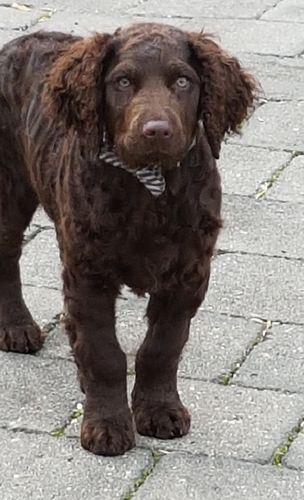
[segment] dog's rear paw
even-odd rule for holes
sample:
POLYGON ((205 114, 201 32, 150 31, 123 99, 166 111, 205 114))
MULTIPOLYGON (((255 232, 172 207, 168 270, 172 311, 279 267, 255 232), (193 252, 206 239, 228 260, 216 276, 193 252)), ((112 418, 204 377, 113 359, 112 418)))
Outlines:
POLYGON ((171 439, 185 435, 189 432, 191 420, 190 416, 186 408, 178 401, 176 404, 172 403, 142 402, 140 406, 133 407, 135 421, 138 433, 142 435, 154 437, 161 439, 171 439))
POLYGON ((32 319, 27 319, 25 322, 17 325, 11 324, 0 324, 0 350, 5 351, 9 351, 21 353, 28 353, 32 354, 38 351, 43 345, 45 338, 37 324, 32 319))
POLYGON ((120 420, 118 420, 116 416, 114 422, 106 421, 97 416, 95 417, 90 416, 88 417, 84 416, 81 432, 81 445, 87 450, 98 455, 110 456, 121 455, 135 446, 135 440, 132 422, 131 413, 120 420))

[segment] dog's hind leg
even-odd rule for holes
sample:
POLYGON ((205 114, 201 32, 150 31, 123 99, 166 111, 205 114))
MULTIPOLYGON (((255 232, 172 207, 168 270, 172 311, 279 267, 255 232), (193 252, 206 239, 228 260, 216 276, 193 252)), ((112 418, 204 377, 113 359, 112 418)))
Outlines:
POLYGON ((34 353, 42 346, 43 340, 41 332, 38 326, 34 321, 24 302, 22 295, 19 265, 19 261, 21 254, 23 238, 23 234, 31 219, 38 205, 37 197, 30 186, 23 163, 23 158, 12 129, 5 120, 6 112, 0 101, 0 350, 27 353, 34 353))

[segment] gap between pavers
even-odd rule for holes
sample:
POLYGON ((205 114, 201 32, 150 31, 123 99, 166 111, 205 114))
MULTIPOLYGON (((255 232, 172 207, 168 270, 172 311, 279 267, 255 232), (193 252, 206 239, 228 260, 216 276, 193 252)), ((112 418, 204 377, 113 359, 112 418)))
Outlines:
POLYGON ((281 325, 279 326, 274 326, 268 336, 267 340, 257 346, 234 376, 232 380, 233 384, 262 389, 270 389, 274 390, 300 393, 304 394, 303 368, 304 364, 304 326, 281 325))
POLYGON ((0 426, 15 429, 21 428, 39 432, 51 432, 61 421, 66 419, 81 396, 76 379, 76 368, 74 364, 59 360, 45 360, 34 356, 0 352, 0 389, 1 397, 0 426))
MULTIPOLYGON (((278 446, 283 442, 286 436, 298 423, 304 413, 304 403, 302 395, 290 395, 280 394, 270 391, 261 391, 232 386, 224 386, 212 383, 193 380, 187 380, 180 378, 178 382, 181 399, 188 408, 192 416, 192 426, 189 434, 183 438, 172 440, 158 440, 137 436, 137 444, 141 446, 147 446, 159 452, 182 451, 194 454, 201 453, 210 456, 221 456, 263 463, 269 462, 278 446)), ((81 417, 72 422, 66 430, 66 435, 72 437, 80 437, 81 417)), ((131 391, 134 378, 128 377, 129 394, 131 391)))
POLYGON ((304 315, 304 270, 302 261, 281 259, 268 256, 264 257, 253 255, 225 254, 217 257, 213 263, 209 288, 204 308, 214 312, 247 317, 257 317, 274 321, 298 323, 302 323, 304 315))
POLYGON ((62 286, 61 279, 61 266, 59 258, 59 251, 55 231, 51 229, 43 231, 38 235, 24 247, 20 263, 22 282, 30 285, 55 288, 61 290, 62 286))
MULTIPOLYGON (((189 339, 183 352, 179 368, 180 376, 205 380, 222 380, 231 369, 232 364, 242 358, 248 347, 260 333, 262 327, 261 322, 256 319, 234 318, 229 316, 214 314, 203 310, 203 305, 192 321, 189 339)), ((141 299, 131 298, 125 301, 118 299, 116 318, 117 334, 121 347, 127 355, 128 367, 129 372, 135 372, 135 359, 137 351, 145 336, 147 323, 144 317, 147 301, 141 299)), ((43 348, 38 355, 44 358, 59 358, 73 360, 67 336, 62 325, 58 325, 48 334, 43 348)))
POLYGON ((174 500, 178 499, 197 500, 252 500, 303 500, 304 474, 275 467, 244 463, 231 460, 224 460, 220 458, 211 459, 201 456, 194 456, 177 453, 173 453, 161 459, 161 467, 157 467, 153 473, 141 487, 135 496, 133 500, 174 500))
MULTIPOLYGON (((287 168, 283 172, 271 188, 267 191, 266 196, 267 199, 280 200, 293 203, 295 202, 304 203, 304 155, 300 154, 299 156, 295 157, 287 168)), ((302 205, 298 210, 302 209, 302 215, 304 212, 304 208, 302 205)))
POLYGON ((134 483, 153 463, 152 455, 148 450, 136 449, 120 457, 99 457, 87 452, 81 448, 79 440, 67 439, 58 439, 43 435, 30 435, 22 432, 14 433, 0 430, 1 453, 0 470, 0 497, 6 500, 48 500, 52 499, 69 500, 122 500, 132 487, 134 483))
POLYGON ((304 259, 304 205, 297 203, 284 203, 272 200, 268 200, 268 196, 262 202, 245 196, 225 195, 223 199, 222 215, 224 220, 224 228, 221 232, 217 245, 220 254, 227 251, 230 252, 280 257, 290 259, 304 259))

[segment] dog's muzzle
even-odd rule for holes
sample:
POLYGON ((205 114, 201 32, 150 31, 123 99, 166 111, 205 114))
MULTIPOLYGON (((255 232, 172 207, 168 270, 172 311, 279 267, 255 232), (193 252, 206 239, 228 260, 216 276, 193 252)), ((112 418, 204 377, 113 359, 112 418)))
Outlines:
MULTIPOLYGON (((141 169, 135 170, 131 169, 121 161, 115 152, 115 147, 111 147, 106 132, 103 138, 103 146, 99 155, 99 159, 110 165, 120 168, 130 173, 149 190, 154 197, 159 197, 165 190, 166 186, 166 182, 162 172, 162 168, 161 164, 151 164, 141 169)), ((196 144, 197 140, 196 135, 188 151, 189 152, 196 144)), ((180 167, 180 162, 178 162, 176 167, 180 167)))

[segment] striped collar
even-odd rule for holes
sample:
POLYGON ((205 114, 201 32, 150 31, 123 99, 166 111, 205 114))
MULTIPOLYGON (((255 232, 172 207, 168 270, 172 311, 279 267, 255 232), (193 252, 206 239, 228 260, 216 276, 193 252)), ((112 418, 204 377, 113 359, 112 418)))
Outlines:
MULTIPOLYGON (((115 148, 111 147, 106 133, 104 133, 103 140, 103 146, 99 155, 99 159, 112 166, 123 169, 131 174, 138 179, 138 181, 146 187, 154 197, 158 197, 165 192, 166 185, 165 179, 162 173, 162 168, 161 164, 151 164, 141 169, 135 170, 131 169, 121 161, 115 152, 115 148)), ((195 136, 188 151, 189 151, 196 145, 196 136, 195 136)), ((180 162, 178 162, 176 167, 180 167, 180 162)))

